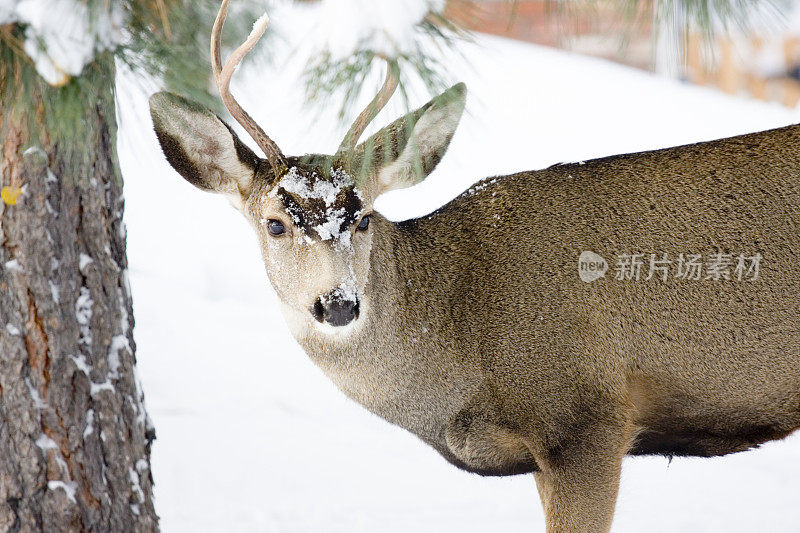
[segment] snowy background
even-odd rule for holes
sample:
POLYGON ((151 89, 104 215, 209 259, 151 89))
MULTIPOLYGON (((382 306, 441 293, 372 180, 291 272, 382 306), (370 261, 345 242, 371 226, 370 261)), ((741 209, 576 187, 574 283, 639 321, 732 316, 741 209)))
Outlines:
MULTIPOLYGON (((245 221, 224 199, 195 190, 165 163, 152 133, 142 81, 120 76, 120 155, 126 186, 130 268, 136 318, 139 371, 158 436, 153 449, 156 504, 164 532, 266 531, 270 532, 545 531, 534 480, 528 476, 500 479, 474 476, 455 469, 411 435, 375 417, 340 394, 313 365, 290 336, 264 272, 254 236, 245 221)), ((466 81, 469 91, 467 113, 443 163, 423 185, 383 197, 378 208, 393 220, 421 215, 441 205, 483 177, 612 154, 657 148, 771 128, 800 121, 797 112, 680 84, 614 64, 544 48, 483 36, 461 50, 468 61, 454 57, 449 62, 455 81, 466 81)), ((712 460, 640 458, 626 460, 614 532, 708 532, 800 532, 800 435, 755 451, 712 460)), ((297 58, 286 57, 270 66, 256 65, 237 74, 233 92, 287 154, 334 150, 344 131, 334 116, 304 107, 297 58)), ((376 120, 383 125, 399 111, 396 105, 376 120)), ((285 46, 290 49, 302 36, 288 34, 285 46)), ((415 105, 428 100, 423 91, 412 95, 415 105)))

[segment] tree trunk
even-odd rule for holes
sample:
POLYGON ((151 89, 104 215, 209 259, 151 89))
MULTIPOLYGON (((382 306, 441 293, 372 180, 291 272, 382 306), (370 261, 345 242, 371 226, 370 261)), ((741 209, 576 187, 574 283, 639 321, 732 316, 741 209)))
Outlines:
POLYGON ((102 97, 83 120, 83 130, 74 132, 80 149, 50 142, 46 133, 30 131, 29 121, 4 117, 0 185, 24 188, 16 204, 0 202, 0 531, 158 531, 158 520, 153 507, 150 446, 155 434, 144 408, 143 395, 135 373, 135 348, 132 336, 133 318, 127 272, 122 186, 114 149, 116 130, 112 72, 101 91, 102 97))

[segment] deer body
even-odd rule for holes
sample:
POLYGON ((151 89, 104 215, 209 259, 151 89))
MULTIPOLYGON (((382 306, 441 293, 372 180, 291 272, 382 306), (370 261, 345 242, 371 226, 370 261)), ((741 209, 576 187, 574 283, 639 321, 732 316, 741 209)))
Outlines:
POLYGON ((397 85, 397 63, 390 62, 384 87, 358 119, 335 154, 286 157, 234 100, 227 86, 237 63, 265 29, 265 18, 223 68, 218 41, 228 2, 224 1, 212 35, 212 64, 223 101, 268 156, 259 159, 218 117, 199 105, 167 92, 151 97, 153 124, 167 159, 180 174, 197 187, 225 195, 250 222, 258 237, 265 265, 291 331, 304 350, 345 394, 385 419, 412 432, 456 466, 485 476, 533 473, 545 511, 548 533, 607 532, 611 525, 623 456, 631 454, 715 456, 745 450, 768 440, 785 437, 800 426, 800 129, 796 126, 700 144, 608 158, 485 180, 429 216, 393 224, 372 210, 374 200, 385 191, 412 185, 426 178, 445 153, 464 109, 466 89, 459 84, 357 145, 358 138, 397 85), (655 257, 674 260, 693 254, 761 257, 758 273, 747 279, 728 270, 693 278, 655 269, 655 257), (622 255, 652 258, 648 276, 579 276, 579 258, 591 251, 594 266, 622 255))
POLYGON ((800 166, 790 155, 800 148, 800 127, 791 127, 714 142, 604 159, 490 179, 428 217, 396 224, 376 216, 370 278, 363 297, 371 311, 355 331, 337 341, 311 327, 292 330, 308 354, 347 395, 382 417, 415 433, 459 467, 489 475, 537 471, 536 458, 547 461, 549 453, 565 453, 566 441, 595 439, 592 427, 612 421, 626 428, 626 453, 713 456, 744 450, 767 440, 784 437, 800 425, 800 166), (612 258, 618 251, 683 253, 717 248, 760 252, 765 257, 759 280, 603 280, 584 284, 577 275, 577 258, 584 249, 612 258))

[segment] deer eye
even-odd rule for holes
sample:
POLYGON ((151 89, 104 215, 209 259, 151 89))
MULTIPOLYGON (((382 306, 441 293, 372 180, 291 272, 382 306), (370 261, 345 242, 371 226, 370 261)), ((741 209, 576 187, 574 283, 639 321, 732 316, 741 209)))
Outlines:
POLYGON ((282 236, 285 232, 285 228, 282 222, 278 220, 274 219, 270 219, 267 224, 268 231, 271 236, 282 236))
POLYGON ((366 231, 369 226, 370 219, 370 215, 365 215, 360 221, 357 226, 357 230, 362 231, 366 231))

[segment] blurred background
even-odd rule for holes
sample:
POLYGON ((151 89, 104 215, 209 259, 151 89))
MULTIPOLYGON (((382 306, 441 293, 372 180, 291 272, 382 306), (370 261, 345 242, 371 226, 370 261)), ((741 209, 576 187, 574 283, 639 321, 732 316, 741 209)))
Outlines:
POLYGON ((731 94, 778 102, 788 107, 795 107, 800 97, 800 15, 797 2, 771 3, 736 3, 729 7, 727 24, 712 20, 709 25, 688 6, 663 2, 629 2, 622 17, 619 2, 601 1, 591 4, 570 1, 559 6, 544 0, 520 0, 514 3, 497 0, 473 1, 468 15, 464 16, 465 2, 450 0, 446 12, 472 30, 602 58, 699 85, 712 87, 731 94))
MULTIPOLYGON (((43 109, 49 118, 28 127, 66 142, 49 144, 48 150, 70 149, 82 131, 86 106, 96 106, 99 91, 113 88, 118 159, 124 190, 129 269, 135 323, 136 358, 147 406, 158 436, 151 449, 155 504, 163 531, 351 532, 356 531, 543 531, 544 521, 532 478, 483 479, 457 470, 409 434, 378 419, 345 398, 316 369, 288 333, 263 270, 255 238, 244 219, 221 198, 195 190, 166 164, 153 134, 147 104, 148 94, 165 87, 203 102, 230 120, 216 99, 206 54, 216 1, 1 0, 2 101, 5 114, 43 109)), ((394 221, 427 214, 485 177, 609 155, 696 142, 797 123, 800 94, 800 3, 739 0, 628 0, 572 1, 356 0, 276 1, 234 0, 224 35, 225 55, 244 39, 252 23, 266 8, 272 20, 267 34, 233 79, 233 94, 286 153, 333 152, 351 120, 381 84, 387 56, 401 67, 401 91, 371 125, 371 132, 455 82, 466 81, 469 92, 466 114, 443 162, 423 184, 383 196, 376 207, 394 221)), ((800 532, 800 438, 795 436, 756 451, 713 460, 640 458, 626 460, 614 531, 800 532)), ((255 145, 234 125, 247 144, 255 145)))

